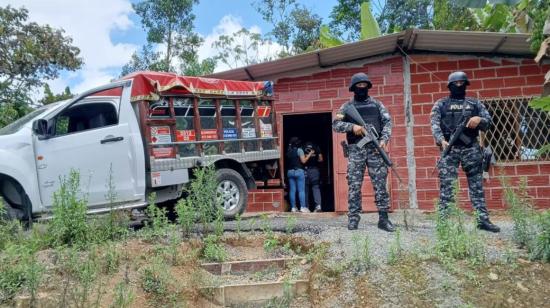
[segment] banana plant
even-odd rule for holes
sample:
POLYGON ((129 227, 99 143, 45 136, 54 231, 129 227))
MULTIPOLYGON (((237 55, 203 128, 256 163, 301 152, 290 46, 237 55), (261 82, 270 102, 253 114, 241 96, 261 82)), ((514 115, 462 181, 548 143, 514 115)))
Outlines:
MULTIPOLYGON (((378 24, 371 11, 370 5, 370 1, 366 1, 361 4, 361 15, 361 40, 377 37, 381 35, 380 29, 378 24)), ((344 44, 345 42, 334 35, 330 31, 329 27, 326 25, 322 25, 320 29, 320 36, 319 40, 320 42, 321 48, 328 48, 338 46, 344 44)))

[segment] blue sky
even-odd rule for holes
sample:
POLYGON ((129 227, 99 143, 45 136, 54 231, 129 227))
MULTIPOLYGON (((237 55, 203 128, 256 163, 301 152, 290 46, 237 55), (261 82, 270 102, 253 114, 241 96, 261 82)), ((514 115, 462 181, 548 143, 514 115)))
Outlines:
MULTIPOLYGON (((81 70, 74 72, 63 72, 59 78, 48 83, 54 92, 60 92, 67 84, 76 94, 92 87, 107 83, 112 79, 117 77, 122 66, 129 61, 131 54, 145 43, 145 35, 138 16, 134 13, 130 4, 136 0, 47 0, 0 0, 0 5, 4 6, 9 5, 16 7, 25 6, 29 11, 29 19, 42 24, 48 24, 55 28, 63 28, 67 34, 74 39, 73 44, 81 49, 81 55, 85 63, 81 70)), ((196 16, 195 25, 196 31, 205 39, 205 43, 199 51, 199 56, 203 58, 214 55, 211 45, 220 34, 229 34, 238 30, 242 27, 265 34, 271 30, 271 26, 264 22, 261 17, 252 6, 253 0, 203 0, 193 9, 196 16)), ((338 2, 335 0, 299 0, 298 3, 303 4, 321 17, 324 23, 328 23, 331 9, 338 2)), ((221 66, 216 70, 228 69, 221 66)), ((40 92, 35 95, 40 96, 40 92)))

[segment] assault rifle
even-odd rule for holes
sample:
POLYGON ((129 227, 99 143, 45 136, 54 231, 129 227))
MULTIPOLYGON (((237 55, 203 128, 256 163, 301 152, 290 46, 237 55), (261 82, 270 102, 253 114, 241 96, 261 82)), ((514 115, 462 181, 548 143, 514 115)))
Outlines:
POLYGON ((366 124, 361 116, 357 110, 352 104, 348 104, 344 110, 345 115, 352 119, 356 123, 362 127, 362 131, 363 137, 356 145, 360 148, 364 147, 367 144, 372 143, 380 154, 386 165, 391 168, 398 179, 399 183, 403 184, 402 180, 395 168, 387 153, 382 149, 379 143, 374 127, 370 124, 366 124))
POLYGON ((470 118, 471 117, 465 117, 463 116, 462 120, 453 133, 449 139, 448 146, 443 149, 441 156, 431 174, 433 177, 433 175, 441 162, 448 154, 457 141, 460 140, 465 144, 469 144, 472 142, 472 138, 467 136, 463 133, 470 118))

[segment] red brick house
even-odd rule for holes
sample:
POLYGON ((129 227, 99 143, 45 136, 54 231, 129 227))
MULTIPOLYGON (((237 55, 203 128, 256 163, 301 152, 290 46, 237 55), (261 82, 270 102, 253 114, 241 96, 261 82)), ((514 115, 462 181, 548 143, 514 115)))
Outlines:
MULTIPOLYGON (((405 183, 400 187, 395 176, 390 175, 389 185, 393 208, 406 207, 432 210, 439 193, 437 173, 431 174, 439 154, 431 134, 429 115, 435 100, 448 95, 446 84, 448 74, 455 70, 464 70, 472 80, 467 95, 483 100, 493 116, 494 127, 482 139, 483 143, 491 145, 496 155, 497 164, 490 172, 489 180, 485 184, 486 199, 490 210, 504 207, 500 178, 502 174, 516 186, 522 177, 526 177, 528 191, 538 207, 550 207, 550 157, 537 158, 533 154, 542 144, 550 142, 550 116, 531 109, 526 105, 530 99, 541 94, 544 75, 550 65, 537 66, 533 60, 534 53, 529 50, 528 35, 497 33, 411 30, 273 61, 213 74, 213 77, 242 80, 273 80, 275 84, 277 120, 281 134, 280 147, 284 150, 289 137, 296 135, 319 143, 326 156, 323 192, 325 210, 347 211, 346 161, 339 144, 345 135, 333 133, 330 126, 335 111, 352 96, 347 90, 350 77, 357 72, 367 72, 373 84, 370 94, 383 102, 392 115, 394 128, 390 146, 390 155, 405 183)), ((256 191, 251 193, 249 209, 254 210, 270 210, 269 202, 282 203, 282 191, 256 191)), ((363 210, 374 210, 372 189, 367 175, 363 191, 363 210)), ((467 184, 461 172, 460 179, 460 200, 467 200, 467 184)), ((467 201, 464 206, 471 207, 467 201)))

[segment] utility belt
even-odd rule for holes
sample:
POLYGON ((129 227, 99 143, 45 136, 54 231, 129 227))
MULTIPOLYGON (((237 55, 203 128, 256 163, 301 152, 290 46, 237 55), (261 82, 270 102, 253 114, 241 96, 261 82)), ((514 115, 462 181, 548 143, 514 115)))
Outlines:
POLYGON ((469 144, 465 144, 457 145, 456 144, 451 147, 455 148, 463 149, 467 148, 471 148, 475 146, 478 146, 479 145, 478 142, 473 142, 469 144))

